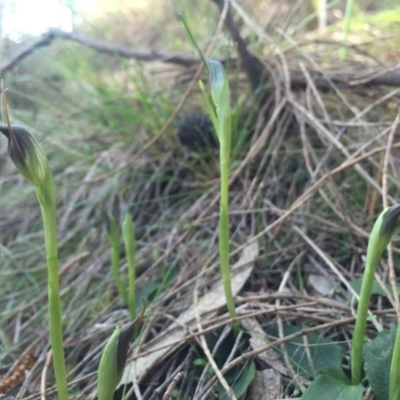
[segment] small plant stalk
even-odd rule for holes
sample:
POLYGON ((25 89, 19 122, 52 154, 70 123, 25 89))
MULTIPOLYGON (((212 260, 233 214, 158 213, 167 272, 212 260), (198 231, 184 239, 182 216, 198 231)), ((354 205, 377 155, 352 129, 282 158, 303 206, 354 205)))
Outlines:
POLYGON ((128 267, 128 307, 130 315, 131 320, 134 320, 136 316, 136 297, 135 284, 136 278, 135 253, 136 249, 135 238, 134 226, 131 213, 127 212, 124 217, 122 226, 123 238, 126 251, 128 267))
POLYGON ((4 89, 1 94, 3 118, 6 124, 0 124, 0 132, 5 135, 8 140, 8 153, 16 168, 22 176, 34 185, 41 210, 44 228, 48 276, 48 298, 50 338, 53 356, 53 363, 59 400, 68 400, 68 391, 63 342, 61 303, 59 289, 56 212, 56 204, 55 189, 53 179, 46 155, 42 147, 31 134, 22 127, 17 125, 11 125, 7 107, 7 101, 4 89))
MULTIPOLYGON (((354 0, 347 0, 346 3, 343 32, 343 41, 347 41, 348 35, 350 31, 350 28, 353 10, 354 0)), ((340 50, 339 55, 340 60, 344 60, 346 56, 347 52, 347 48, 343 46, 340 50)))
POLYGON ((232 115, 230 103, 230 96, 228 80, 222 64, 214 60, 208 60, 207 64, 210 74, 209 78, 211 93, 211 99, 206 91, 203 82, 199 82, 201 88, 208 113, 213 123, 220 145, 220 208, 219 231, 219 244, 220 266, 226 301, 228 310, 231 318, 237 317, 232 290, 231 283, 229 256, 229 238, 230 234, 229 223, 229 174, 230 160, 232 129, 232 115), (215 111, 210 101, 212 100, 215 106, 215 111))
POLYGON ((59 400, 68 400, 68 392, 63 341, 61 303, 59 291, 58 261, 56 215, 55 192, 53 178, 49 172, 43 185, 35 187, 41 210, 44 227, 48 274, 48 293, 49 323, 50 337, 53 356, 53 363, 59 400))
POLYGON ((357 312, 357 315, 355 327, 353 335, 351 357, 352 385, 358 385, 361 381, 362 350, 363 347, 369 306, 373 283, 375 274, 379 259, 376 262, 371 260, 367 253, 366 267, 364 272, 357 312))
MULTIPOLYGON (((220 143, 220 193, 221 198, 220 203, 219 237, 219 247, 221 271, 223 282, 228 311, 232 318, 236 317, 236 311, 232 291, 230 274, 229 251, 229 230, 230 232, 229 223, 229 167, 230 145, 226 139, 220 143)), ((223 124, 219 125, 224 128, 223 124)))
POLYGON ((400 205, 395 205, 384 210, 379 216, 374 225, 369 238, 366 259, 366 264, 360 294, 355 327, 352 341, 351 362, 352 385, 357 385, 361 383, 362 354, 362 350, 364 342, 369 305, 375 273, 382 253, 389 243, 393 235, 396 225, 397 219, 400 214, 400 205))
POLYGON ((128 296, 126 288, 121 279, 119 268, 120 260, 120 239, 118 227, 117 223, 113 216, 109 216, 107 226, 108 235, 108 239, 110 246, 110 250, 111 268, 113 277, 119 294, 128 305, 128 296))
POLYGON ((389 400, 400 400, 400 329, 398 323, 393 354, 391 364, 390 374, 389 395, 389 400))

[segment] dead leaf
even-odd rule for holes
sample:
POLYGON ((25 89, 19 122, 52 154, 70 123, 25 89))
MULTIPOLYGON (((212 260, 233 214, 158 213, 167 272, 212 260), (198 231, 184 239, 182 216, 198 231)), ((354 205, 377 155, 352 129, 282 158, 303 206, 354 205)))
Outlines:
POLYGON ((256 371, 255 377, 251 384, 250 388, 251 396, 251 400, 274 400, 282 398, 282 377, 276 370, 272 369, 267 369, 260 371, 256 371))
MULTIPOLYGON (((253 350, 257 350, 257 349, 271 343, 267 335, 262 328, 258 322, 254 319, 248 319, 241 320, 241 323, 244 329, 247 330, 251 337, 250 340, 250 344, 253 350)), ((257 355, 256 358, 264 364, 264 366, 272 367, 275 370, 281 374, 287 375, 287 369, 284 364, 280 359, 278 352, 271 348, 257 355)))
MULTIPOLYGON (((195 307, 192 305, 178 317, 176 322, 171 325, 160 337, 155 339, 147 346, 142 346, 141 351, 147 354, 127 364, 119 386, 131 383, 134 377, 137 380, 143 377, 158 363, 168 354, 173 351, 183 343, 176 343, 185 336, 189 330, 195 329, 197 325, 195 319, 195 307)), ((250 275, 259 252, 259 247, 257 242, 253 242, 244 248, 243 252, 239 260, 231 269, 231 279, 233 296, 237 295, 250 275)), ((226 305, 224 290, 222 280, 218 280, 203 297, 199 298, 197 308, 197 312, 202 316, 206 315, 210 318, 215 315, 218 310, 226 305)))
POLYGON ((334 294, 335 286, 333 282, 329 277, 319 274, 309 274, 308 277, 307 281, 307 285, 320 295, 325 296, 331 297, 334 294))

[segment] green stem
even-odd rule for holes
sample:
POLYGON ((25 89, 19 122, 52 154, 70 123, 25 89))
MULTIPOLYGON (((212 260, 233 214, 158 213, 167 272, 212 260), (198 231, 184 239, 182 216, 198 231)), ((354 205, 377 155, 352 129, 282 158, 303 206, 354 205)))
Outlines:
POLYGON ((59 276, 58 261, 57 238, 55 192, 54 183, 50 171, 48 171, 46 178, 43 184, 35 187, 41 209, 44 227, 48 274, 48 293, 49 323, 50 337, 53 356, 53 363, 59 400, 68 400, 68 392, 64 352, 63 342, 62 321, 61 303, 59 291, 59 276))
POLYGON ((400 388, 399 384, 400 380, 400 330, 398 325, 397 327, 397 331, 396 335, 394 349, 391 364, 390 375, 389 396, 389 400, 400 400, 400 388))
MULTIPOLYGON (((343 35, 343 41, 347 41, 348 36, 350 29, 352 15, 354 0, 347 0, 346 4, 344 20, 343 35)), ((339 54, 340 60, 344 60, 346 56, 347 51, 347 47, 342 47, 340 50, 339 54)))
MULTIPOLYGON (((352 344, 351 359, 351 363, 352 383, 357 386, 361 381, 362 351, 365 335, 369 304, 376 270, 382 253, 389 243, 395 230, 397 220, 400 214, 400 204, 384 209, 379 216, 374 225, 369 237, 366 258, 366 267, 364 272, 360 295, 352 344)), ((398 379, 394 382, 398 383, 398 379)))
POLYGON ((117 224, 114 217, 110 216, 108 222, 108 238, 110 245, 110 253, 112 274, 119 294, 128 305, 128 301, 129 302, 126 288, 121 279, 119 268, 120 260, 120 245, 119 241, 120 239, 117 224))
POLYGON ((377 263, 374 265, 370 262, 368 262, 368 255, 367 257, 366 268, 364 272, 359 301, 357 312, 356 322, 352 341, 351 362, 352 381, 353 385, 358 385, 361 381, 362 350, 363 346, 366 327, 369 306, 372 289, 377 263))
POLYGON ((119 248, 118 243, 112 243, 110 253, 111 251, 111 265, 113 277, 118 290, 119 294, 123 299, 124 301, 128 302, 128 297, 126 291, 126 289, 122 282, 119 271, 119 263, 120 259, 119 248))
MULTIPOLYGON (((219 132, 221 140, 220 141, 220 172, 221 176, 220 189, 220 211, 219 234, 219 246, 221 273, 223 282, 227 306, 231 318, 236 318, 236 312, 231 284, 229 257, 229 238, 230 234, 229 229, 229 169, 230 147, 230 125, 228 121, 220 121, 220 125, 221 131, 219 132), (223 131, 227 129, 227 133, 223 131)), ((230 118, 230 114, 228 114, 226 118, 230 118)))
POLYGON ((135 240, 134 225, 132 219, 132 215, 127 212, 124 218, 122 230, 123 232, 123 238, 127 256, 128 268, 128 281, 129 285, 128 294, 128 306, 131 320, 134 320, 136 316, 136 303, 135 282, 136 278, 135 263, 135 250, 136 252, 135 240))
POLYGON ((235 318, 236 314, 235 303, 233 299, 231 280, 229 262, 229 212, 228 214, 229 206, 229 199, 228 195, 229 191, 229 170, 228 165, 221 163, 221 201, 220 206, 219 229, 219 255, 221 267, 222 283, 223 281, 227 307, 231 318, 235 318))

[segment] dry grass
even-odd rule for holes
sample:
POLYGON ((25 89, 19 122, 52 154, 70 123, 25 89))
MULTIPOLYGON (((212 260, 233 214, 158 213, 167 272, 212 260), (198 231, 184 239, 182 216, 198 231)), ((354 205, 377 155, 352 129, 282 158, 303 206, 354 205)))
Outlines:
MULTIPOLYGON (((362 273, 368 233, 373 220, 384 204, 393 204, 399 196, 400 186, 398 177, 399 150, 397 118, 400 102, 400 89, 387 87, 343 86, 332 83, 322 90, 316 83, 315 74, 330 80, 337 76, 358 73, 364 76, 385 66, 390 68, 391 53, 377 64, 366 46, 357 46, 344 65, 337 62, 339 45, 308 40, 306 44, 285 32, 279 38, 284 42, 266 62, 272 74, 271 97, 266 107, 256 105, 249 94, 244 103, 240 127, 249 131, 245 143, 232 164, 230 200, 232 264, 251 242, 258 241, 260 251, 250 277, 237 297, 237 308, 241 320, 257 321, 261 327, 277 324, 281 331, 278 338, 269 337, 264 346, 249 349, 249 327, 244 324, 244 334, 234 337, 224 308, 213 314, 200 316, 201 329, 182 327, 185 333, 169 352, 142 374, 131 390, 138 399, 159 399, 176 385, 180 399, 218 398, 215 389, 219 379, 208 373, 209 363, 204 354, 207 342, 221 372, 225 373, 253 358, 262 366, 261 355, 268 349, 290 341, 283 335, 282 324, 303 326, 300 336, 312 331, 348 346, 354 323, 354 292, 350 283, 362 273), (320 292, 311 279, 311 275, 322 277, 328 291, 320 292), (293 88, 289 82, 297 76, 306 84, 306 89, 293 88), (217 358, 224 349, 224 359, 217 358)), ((198 76, 192 69, 153 68, 143 67, 150 99, 160 92, 170 93, 172 99, 163 109, 157 108, 158 121, 145 108, 141 111, 150 122, 118 124, 107 114, 107 125, 95 118, 108 103, 92 104, 88 97, 45 115, 41 112, 32 127, 47 148, 57 184, 61 268, 60 275, 64 307, 65 341, 71 393, 77 398, 93 398, 95 394, 96 370, 102 347, 116 325, 128 322, 128 312, 112 281, 104 215, 111 213, 118 217, 122 203, 130 205, 135 220, 140 274, 137 285, 149 302, 147 319, 140 337, 135 343, 132 359, 143 357, 194 300, 194 293, 201 298, 218 279, 218 171, 216 159, 205 162, 188 154, 175 137, 173 122, 182 109, 199 109, 198 76), (101 111, 91 116, 91 107, 101 111)), ((42 228, 32 189, 16 175, 6 156, 6 142, 1 140, 0 257, 1 268, 0 327, 0 373, 13 372, 15 362, 33 346, 36 352, 36 362, 23 384, 11 393, 18 399, 36 399, 40 397, 41 377, 47 377, 46 391, 51 399, 52 370, 46 367, 49 346, 46 318, 46 286, 42 228)), ((372 308, 377 318, 370 326, 370 336, 397 319, 398 301, 389 294, 385 297, 379 297, 372 308)), ((296 397, 296 388, 304 388, 307 382, 297 377, 286 358, 282 382, 283 398, 296 397)), ((245 79, 232 67, 232 93, 244 93, 245 79)), ((378 273, 382 285, 389 281, 388 263, 383 261, 378 273)), ((381 57, 386 42, 384 38, 373 43, 381 57)), ((270 38, 260 36, 258 47, 271 48, 270 38)), ((126 100, 135 107, 143 107, 142 98, 126 100)), ((400 251, 395 242, 392 248, 395 265, 400 251)), ((246 27, 257 31, 257 23, 246 27)))

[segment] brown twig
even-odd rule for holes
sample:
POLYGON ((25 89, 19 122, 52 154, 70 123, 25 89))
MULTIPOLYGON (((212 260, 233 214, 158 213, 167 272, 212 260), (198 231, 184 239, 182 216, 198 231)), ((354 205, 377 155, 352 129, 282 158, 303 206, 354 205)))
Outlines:
MULTIPOLYGON (((248 43, 242 37, 239 30, 234 21, 228 5, 228 8, 225 20, 225 26, 237 46, 239 54, 243 67, 243 69, 246 73, 253 92, 260 90, 264 85, 264 90, 260 93, 257 94, 261 104, 265 101, 268 96, 267 88, 265 84, 268 74, 263 65, 258 58, 247 49, 248 43)), ((222 14, 226 1, 224 0, 213 0, 217 5, 222 14)))
POLYGON ((172 394, 173 391, 179 382, 180 382, 184 375, 184 373, 185 372, 182 371, 178 372, 170 384, 162 398, 164 400, 168 400, 171 398, 172 394))
POLYGON ((131 58, 143 61, 160 61, 185 66, 191 66, 200 62, 199 58, 157 51, 148 51, 140 50, 103 41, 98 40, 78 32, 67 32, 53 28, 22 48, 8 60, 6 60, 0 68, 0 73, 3 75, 39 48, 50 45, 54 40, 58 38, 75 42, 100 52, 125 58, 131 58))

